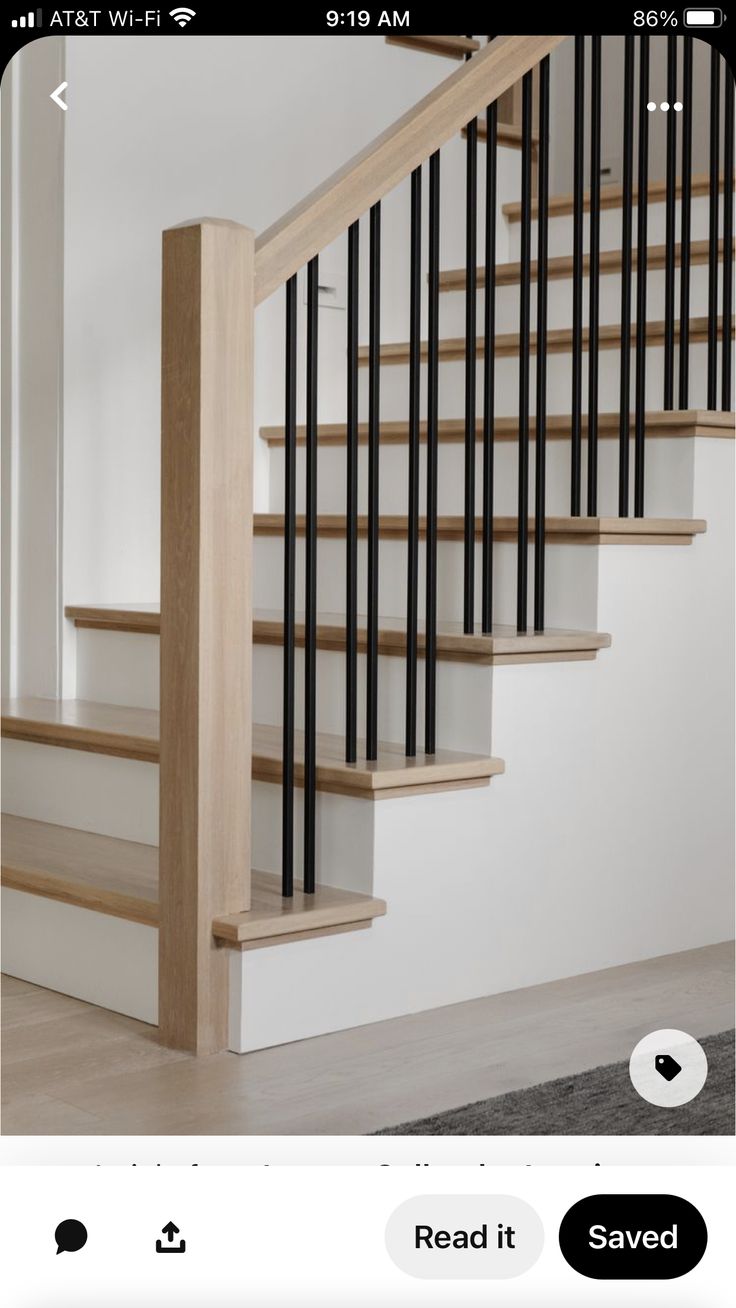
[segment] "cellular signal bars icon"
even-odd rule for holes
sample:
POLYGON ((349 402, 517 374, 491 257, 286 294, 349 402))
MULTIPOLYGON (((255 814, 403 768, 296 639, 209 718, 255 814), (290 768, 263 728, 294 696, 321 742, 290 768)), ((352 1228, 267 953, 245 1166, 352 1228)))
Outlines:
POLYGON ((38 8, 35 12, 31 11, 25 16, 11 20, 11 28, 38 28, 42 26, 42 10, 38 8))

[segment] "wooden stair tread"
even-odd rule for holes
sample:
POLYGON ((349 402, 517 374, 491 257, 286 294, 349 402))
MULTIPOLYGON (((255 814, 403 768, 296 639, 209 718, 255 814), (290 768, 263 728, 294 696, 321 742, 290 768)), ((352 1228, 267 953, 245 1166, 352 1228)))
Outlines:
POLYGON ((152 846, 10 815, 2 814, 2 884, 6 887, 39 895, 148 925, 158 925, 158 850, 152 846))
MULTIPOLYGON (((594 652, 611 644, 611 637, 605 633, 556 629, 520 634, 510 625, 496 624, 492 634, 481 633, 480 628, 473 634, 464 633, 461 622, 438 622, 437 651, 439 658, 486 664, 501 662, 529 661, 538 656, 547 661, 555 654, 562 656, 594 652)), ((160 627, 160 615, 156 605, 100 606, 68 606, 65 613, 78 627, 119 630, 141 634, 158 634, 160 627)), ((319 613, 317 619, 317 646, 321 649, 342 651, 345 647, 345 614, 319 613)), ((278 610, 255 610, 253 624, 254 643, 281 646, 283 642, 283 613, 278 610)), ((405 623, 400 618, 380 618, 378 638, 378 654, 404 656, 406 649, 405 623)), ((366 645, 366 619, 361 614, 358 618, 358 650, 363 651, 366 645)), ((296 614, 295 637, 297 645, 304 645, 304 615, 296 614)), ((422 657, 425 649, 424 624, 419 622, 418 651, 422 657)))
MULTIPOLYGON (((158 926, 158 847, 4 814, 2 818, 2 865, 0 879, 5 887, 154 927, 158 926)), ((342 928, 366 926, 386 911, 385 900, 328 886, 318 886, 314 896, 306 896, 297 885, 292 900, 283 900, 278 876, 253 870, 250 911, 215 918, 212 933, 227 944, 246 948, 251 941, 261 945, 288 939, 305 938, 342 928)))
MULTIPOLYGON (((601 209, 617 208, 621 206, 623 195, 623 186, 618 183, 601 185, 600 194, 601 209)), ((550 217, 566 216, 573 213, 574 205, 574 195, 570 193, 550 197, 548 211, 550 217)), ((666 194, 666 179, 649 182, 647 193, 648 203, 658 203, 664 201, 666 194)), ((708 173, 693 175, 691 191, 692 197, 708 195, 710 190, 710 179, 708 173)), ((513 201, 503 205, 502 210, 505 217, 511 222, 519 222, 521 218, 521 201, 513 201)), ((587 189, 584 193, 584 209, 589 212, 590 204, 590 193, 587 189)), ((538 211, 537 200, 532 199, 532 217, 536 216, 538 211)), ((681 181, 677 178, 676 189, 677 196, 681 196, 681 181)), ((635 184, 633 191, 633 202, 637 201, 638 189, 635 184)), ((720 191, 724 186, 724 177, 722 173, 719 182, 720 191)))
MULTIPOLYGON (((573 255, 556 255, 548 259, 548 275, 550 280, 568 279, 573 276, 573 255)), ((521 274, 521 265, 519 261, 496 265, 496 287, 518 285, 521 274)), ((465 290, 466 276, 464 267, 441 272, 439 281, 440 291, 451 292, 465 290)), ((620 273, 622 266, 622 252, 617 249, 600 251, 600 274, 605 275, 620 273)), ((651 271, 664 268, 666 259, 666 245, 658 244, 647 247, 647 269, 651 271)), ((708 239, 691 242, 690 253, 692 266, 708 263, 710 244, 708 239)), ((485 268, 479 267, 477 271, 477 283, 479 288, 485 287, 485 268)), ((537 260, 532 260, 531 265, 531 278, 536 281, 538 268, 537 260)), ((675 246, 675 261, 678 266, 681 262, 681 244, 675 246)), ((589 272, 589 254, 585 253, 583 260, 584 276, 589 272)), ((638 254, 635 248, 632 253, 632 266, 635 271, 638 265, 638 254)), ((722 240, 718 242, 719 257, 723 257, 724 245, 722 240)))
MULTIPOLYGON (((547 354, 569 353, 572 349, 573 335, 572 328, 554 328, 547 332, 547 354)), ((392 342, 381 345, 380 359, 383 365, 404 365, 409 363, 409 342, 392 342)), ((438 344, 439 361, 465 361, 465 337, 442 338, 438 344)), ((495 336, 495 354, 497 358, 518 355, 520 347, 520 333, 503 333, 495 336)), ((599 349, 621 349, 621 324, 604 324, 599 327, 599 349)), ((708 340, 708 320, 706 316, 690 318, 690 342, 695 343, 708 340)), ((665 322, 661 320, 647 322, 646 342, 649 347, 663 344, 665 337, 665 322)), ((358 366, 367 366, 369 361, 369 346, 359 346, 358 366)), ((484 351, 483 337, 480 332, 477 342, 476 354, 481 357, 484 351)), ((589 332, 586 325, 582 334, 583 349, 588 348, 589 332)), ((530 334, 530 352, 536 352, 536 331, 530 334)), ((423 340, 420 347, 422 360, 427 358, 428 344, 423 340)), ((636 324, 631 325, 631 350, 635 346, 636 324)), ((722 334, 722 320, 719 316, 718 323, 719 339, 722 334)), ((679 321, 675 326, 675 340, 679 340, 679 321)))
POLYGON ((392 45, 404 46, 422 52, 455 59, 462 60, 469 54, 473 54, 481 48, 480 42, 467 36, 413 36, 391 35, 385 37, 386 43, 392 45))
MULTIPOLYGON (((703 519, 665 518, 638 518, 549 516, 544 523, 549 543, 579 543, 602 544, 628 542, 671 541, 676 538, 689 543, 693 536, 707 530, 703 519)), ((462 540, 464 536, 464 518, 460 515, 440 515, 437 522, 437 532, 439 540, 462 540)), ((407 519, 405 515, 380 515, 379 534, 385 538, 403 539, 407 533, 407 519)), ((345 538, 346 520, 343 514, 319 514, 317 524, 318 535, 345 538)), ((284 519, 283 514, 254 514, 254 531, 256 535, 283 535, 284 519)), ((516 539, 518 525, 516 516, 495 516, 494 521, 494 539, 516 539)), ((358 535, 367 534, 367 516, 358 515, 358 535)), ((305 515, 297 515, 296 524, 297 534, 304 535, 305 515)), ((475 517, 475 533, 478 540, 482 535, 482 517, 475 517)), ((426 534, 426 519, 422 515, 419 526, 420 535, 426 534)), ((529 533, 534 534, 534 518, 529 518, 529 533)))
MULTIPOLYGON (((729 412, 697 410, 653 411, 646 414, 646 438, 656 436, 710 436, 734 438, 736 423, 736 414, 729 412)), ((381 422, 380 439, 382 444, 403 444, 408 442, 408 419, 381 422)), ((439 420, 438 436, 441 443, 465 443, 465 422, 463 418, 439 420)), ((318 441, 322 444, 344 445, 346 441, 346 425, 342 423, 322 423, 318 427, 318 441)), ((571 415, 548 415, 547 422, 547 439, 570 439, 571 415)), ((516 440, 518 436, 518 417, 495 417, 494 440, 516 440)), ((620 419, 618 411, 598 415, 598 433, 600 438, 618 438, 620 419)), ((260 436, 268 445, 284 446, 284 426, 265 426, 260 428, 260 436)), ((368 423, 360 423, 358 427, 358 443, 368 444, 368 423)), ((297 429, 297 444, 304 444, 307 430, 301 424, 297 429)), ((479 441, 483 435, 482 418, 476 421, 476 437, 479 441)), ((420 439, 426 442, 427 424, 424 420, 420 424, 420 439)), ((530 420, 530 434, 534 439, 537 424, 533 415, 530 420)), ((587 432, 587 414, 583 419, 583 430, 587 432)))
MULTIPOLYGON (((2 735, 10 738, 157 763, 159 755, 159 716, 156 711, 77 700, 49 700, 28 697, 3 702, 2 735)), ((319 732, 317 739, 317 790, 371 799, 398 796, 460 786, 485 784, 505 769, 501 759, 439 749, 435 755, 406 758, 400 744, 380 743, 376 762, 364 760, 364 746, 359 743, 359 760, 355 765, 344 762, 344 740, 340 737, 319 732)), ((282 727, 254 724, 252 779, 276 784, 281 781, 282 727)), ((295 782, 303 784, 303 734, 296 732, 295 782)))
POLYGON ((386 913, 386 902, 370 896, 324 885, 318 886, 313 895, 304 894, 301 883, 295 883, 293 898, 282 898, 280 880, 276 876, 255 871, 252 875, 251 907, 248 912, 218 916, 213 923, 213 933, 224 944, 240 948, 273 941, 278 937, 293 939, 331 933, 338 929, 370 924, 372 920, 386 913))

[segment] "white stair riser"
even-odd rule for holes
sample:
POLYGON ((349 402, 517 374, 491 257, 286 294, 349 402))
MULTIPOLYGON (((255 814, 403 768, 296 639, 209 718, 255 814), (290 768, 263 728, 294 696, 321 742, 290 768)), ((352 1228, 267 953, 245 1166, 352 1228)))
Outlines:
POLYGON ((146 844, 158 844, 158 768, 156 764, 10 739, 2 739, 3 781, 3 808, 5 812, 30 819, 62 825, 146 844))
MULTIPOLYGON (((346 413, 346 375, 344 340, 339 351, 325 351, 320 368, 319 391, 319 421, 325 423, 345 422, 346 413)), ((380 382, 380 415, 383 420, 406 420, 408 412, 409 362, 382 366, 380 382)), ((549 414, 569 414, 571 406, 572 358, 570 349, 548 355, 547 410, 549 414)), ((456 419, 464 414, 464 357, 441 361, 438 404, 440 418, 456 419)), ((499 416, 515 416, 519 410, 518 354, 498 357, 496 361, 495 398, 496 411, 499 416)), ((599 412, 618 411, 620 396, 620 348, 599 350, 599 412)), ((690 344, 690 380, 688 408, 707 408, 706 364, 708 342, 702 340, 690 344)), ((661 341, 648 346, 646 360, 646 408, 659 411, 663 405, 663 350, 661 341)), ((270 376, 269 395, 257 407, 257 426, 273 426, 283 423, 283 369, 270 376)), ((359 369, 359 418, 364 422, 368 415, 368 367, 359 369)), ((483 364, 481 355, 477 361, 476 401, 478 415, 482 415, 483 395, 483 364)), ((420 385, 420 414, 426 416, 427 386, 426 365, 422 363, 420 385)), ((530 357, 530 409, 535 410, 536 355, 530 357)), ((587 407, 588 351, 583 352, 583 405, 587 407)), ((633 406, 635 368, 634 337, 632 333, 631 366, 631 401, 633 406)), ((407 339, 405 335, 385 336, 384 341, 407 339)), ((299 405, 298 421, 304 422, 303 406, 299 405)))
MULTIPOLYGON (((573 282, 569 278, 548 281, 548 328, 570 328, 572 320, 573 282)), ((465 336, 465 292, 461 290, 443 293, 440 304, 440 337, 465 336)), ((496 330, 499 334, 519 331, 520 286, 498 286, 496 294, 496 330)), ((599 279, 599 320, 601 324, 619 323, 621 312, 621 279, 619 274, 606 274, 599 279)), ((662 268, 649 272, 647 282, 647 319, 651 322, 665 320, 665 273, 662 268)), ((690 317, 706 316, 708 311, 708 266, 700 264, 692 267, 690 282, 690 317)), ((484 292, 482 286, 478 291, 477 332, 482 335, 484 323, 484 292)), ((536 330, 537 283, 533 281, 531 291, 532 323, 536 330)), ((583 287, 584 322, 587 326, 589 281, 586 276, 583 287)), ((632 304, 631 323, 635 323, 636 276, 632 280, 632 304)), ((676 284, 675 311, 679 319, 679 269, 676 284)), ((722 272, 718 274, 722 287, 722 272)))
MULTIPOLYGON (((573 247, 573 218, 571 213, 549 217, 549 255, 571 254, 573 247)), ((622 208, 601 209, 600 218, 600 249, 621 249, 622 208)), ((666 207, 664 201, 649 203, 647 221, 647 245, 664 244, 666 232, 666 207)), ((709 196, 698 195, 692 199, 691 216, 691 237, 693 241, 708 238, 709 196)), ((509 260, 513 261, 519 258, 521 226, 519 222, 508 223, 508 236, 509 260)), ((590 214, 586 211, 583 222, 583 242, 585 251, 589 250, 590 214)), ((532 257, 536 257, 537 241, 537 224, 535 218, 532 222, 532 257)), ((633 206, 633 242, 636 249, 637 231, 637 206, 633 206)), ((680 240, 680 202, 678 198, 676 213, 676 241, 680 240)))
MULTIPOLYGON (((595 547, 563 544, 549 547, 546 562, 547 626, 595 629, 597 552, 595 547)), ((380 542, 379 575, 379 613, 387 617, 404 618, 406 607, 406 576, 407 554, 405 541, 387 539, 380 542)), ((438 552, 438 618, 444 621, 463 621, 463 541, 445 541, 438 552)), ((324 612, 344 612, 345 549, 343 540, 321 537, 318 546, 318 608, 324 612)), ((275 608, 282 605, 283 543, 276 537, 257 540, 254 585, 256 607, 275 608)), ((495 542, 494 551, 495 621, 516 622, 516 543, 495 542)), ((304 595, 304 539, 297 541, 297 597, 304 595)), ((367 595, 365 539, 359 542, 359 596, 367 595)), ((476 544, 476 614, 480 620, 481 546, 476 544)), ((424 552, 420 547, 419 566, 420 597, 424 592, 424 552)), ((530 619, 532 594, 533 562, 530 547, 530 619)), ((360 599, 360 608, 365 609, 365 601, 360 599)))
MULTIPOLYGON (((152 764, 8 739, 2 741, 4 787, 3 810, 14 815, 153 845, 158 844, 158 767, 152 764)), ((370 868, 369 810, 372 802, 319 792, 318 797, 318 844, 320 877, 325 883, 347 886, 346 867, 356 867, 364 878, 370 868)), ((280 835, 281 787, 254 781, 252 788, 253 819, 252 838, 252 866, 264 871, 279 870, 281 857, 280 835)), ((297 789, 295 806, 297 833, 301 822, 302 793, 297 789)), ((490 711, 485 730, 490 731, 490 711)))
POLYGON ((41 897, 2 888, 2 944, 3 970, 10 975, 32 983, 153 1024, 157 1023, 158 989, 158 931, 154 928, 41 897))
MULTIPOLYGON (((438 676, 437 730, 440 743, 447 748, 489 753, 491 740, 491 671, 489 667, 443 661, 438 676)), ((78 680, 78 697, 88 699, 93 685, 96 701, 118 704, 134 704, 138 685, 141 701, 150 686, 151 677, 142 677, 136 685, 129 676, 129 652, 132 644, 141 646, 149 664, 158 666, 159 640, 157 636, 87 630, 78 631, 79 645, 84 647, 83 667, 95 670, 92 684, 86 677, 78 680)), ((320 650, 317 669, 317 710, 319 731, 340 735, 345 729, 345 657, 343 652, 320 650)), ((403 657, 379 656, 379 738, 404 742, 406 667, 403 657)), ((254 645, 254 696, 260 723, 278 725, 282 720, 282 652, 280 646, 254 645)), ((303 651, 296 650, 296 686, 297 724, 303 719, 303 651)), ((358 655, 359 733, 363 733, 365 702, 365 656, 358 655)), ((423 733, 424 663, 420 657, 418 667, 419 745, 423 733)), ((260 799, 266 805, 269 786, 259 786, 260 799)), ((149 823, 147 835, 154 831, 153 823, 149 823)), ((145 660, 137 660, 139 669, 145 660)), ((157 700, 149 706, 158 708, 157 700)))
MULTIPOLYGON (((646 508, 649 516, 692 516, 692 440, 688 438, 656 438, 646 441, 646 508)), ((380 456, 380 506, 384 514, 407 514, 408 493, 408 444, 383 444, 380 456)), ((346 454, 344 446, 323 445, 319 451, 318 504, 321 513, 345 514, 346 499, 346 454)), ((440 514, 464 514, 464 451, 461 443, 440 444, 438 458, 438 510, 440 514)), ((497 441, 494 454, 494 513, 516 516, 518 499, 518 446, 516 440, 497 441)), ((570 510, 570 480, 571 448, 569 440, 550 440, 547 444, 547 515, 567 515, 570 510)), ((618 480, 619 452, 617 439, 607 438, 598 441, 599 513, 605 516, 618 514, 618 480)), ((271 453, 271 511, 284 512, 284 447, 273 446, 271 453)), ((359 512, 367 513, 367 446, 359 447, 359 512)), ((304 513, 305 460, 303 447, 297 449, 297 511, 304 513)), ((476 443, 476 512, 482 513, 482 446, 476 443)), ((426 508, 426 447, 422 445, 420 456, 420 513, 426 508)), ((530 507, 533 503, 535 464, 535 441, 530 442, 530 507)), ((587 444, 584 436, 582 453, 583 485, 587 470, 587 444)), ((630 463, 633 470, 633 440, 630 449, 630 463)))
MULTIPOLYGON (((570 413, 572 384, 572 353, 567 351, 548 355, 547 386, 547 412, 551 414, 570 413)), ((409 378, 408 364, 401 364, 382 367, 380 409, 382 419, 406 419, 409 378)), ((458 418, 464 414, 464 384, 465 366, 463 358, 456 360, 443 360, 440 367, 439 412, 441 418, 458 418)), ((519 410, 519 365, 517 356, 504 356, 496 360, 495 410, 499 416, 515 416, 519 410)), ((620 399, 620 349, 599 350, 599 381, 598 404, 599 412, 618 411, 620 399)), ((689 407, 707 409, 707 342, 699 341, 690 346, 690 374, 689 407)), ((662 342, 648 346, 646 354, 646 409, 659 410, 663 407, 664 365, 662 342)), ((345 395, 328 392, 320 403, 320 421, 345 421, 345 395)), ((360 381, 360 416, 363 421, 368 413, 368 369, 362 369, 360 381)), ((483 394, 482 360, 478 359, 476 389, 478 417, 482 414, 483 394)), ((530 362, 530 409, 535 412, 536 356, 532 355, 530 362)), ((588 351, 583 353, 583 412, 587 407, 588 351)), ((421 367, 421 416, 426 416, 426 366, 421 367)), ((635 364, 634 340, 632 336, 631 365, 631 401, 633 407, 635 364)))
MULTIPOLYGON (((440 661, 437 673, 437 742, 440 747, 484 754, 491 753, 492 669, 488 666, 440 661)), ((379 739, 405 744, 406 662, 403 657, 384 656, 379 659, 378 688, 379 739)), ((345 656, 343 652, 321 650, 318 655, 316 692, 318 729, 342 736, 345 729, 345 656)), ((254 690, 260 720, 277 725, 282 721, 282 655, 278 647, 257 646, 254 650, 254 690)), ((424 738, 424 660, 419 658, 417 668, 417 748, 422 751, 424 738)), ((365 679, 366 663, 364 655, 358 655, 358 735, 364 737, 366 695, 365 679)), ((302 651, 296 650, 296 726, 303 724, 304 663, 302 651)))

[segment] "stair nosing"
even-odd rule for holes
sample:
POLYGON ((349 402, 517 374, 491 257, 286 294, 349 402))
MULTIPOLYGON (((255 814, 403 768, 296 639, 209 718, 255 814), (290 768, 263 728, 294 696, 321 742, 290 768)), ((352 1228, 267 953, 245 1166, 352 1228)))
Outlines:
MULTIPOLYGON (((732 412, 693 409, 691 410, 651 411, 645 414, 646 438, 689 437, 706 434, 701 429, 707 429, 707 434, 729 439, 736 437, 736 413, 732 412)), ((404 444, 408 441, 409 419, 385 420, 381 423, 381 444, 404 444)), ((465 443, 465 419, 439 419, 438 436, 441 443, 465 443)), ((546 440, 566 440, 570 438, 572 421, 571 414, 547 415, 546 440)), ((345 444, 347 435, 345 423, 319 423, 317 431, 318 442, 326 444, 345 444)), ((518 416, 496 416, 494 427, 494 441, 516 440, 518 436, 518 416)), ((598 414, 598 439, 618 438, 620 431, 620 414, 616 411, 598 414)), ((260 429, 260 438, 269 446, 283 447, 285 440, 283 427, 263 425, 260 429)), ((358 444, 367 444, 369 432, 368 422, 358 424, 358 444)), ((304 445, 307 430, 303 424, 296 427, 297 445, 304 445)), ((483 440, 484 430, 482 417, 476 420, 476 440, 483 440)), ((425 442, 427 434, 426 419, 420 422, 420 440, 425 442)), ((530 438, 536 439, 536 420, 533 414, 530 419, 530 438)), ((585 414, 582 420, 582 431, 587 432, 588 420, 585 414)), ((635 415, 631 412, 629 420, 632 432, 635 415)))

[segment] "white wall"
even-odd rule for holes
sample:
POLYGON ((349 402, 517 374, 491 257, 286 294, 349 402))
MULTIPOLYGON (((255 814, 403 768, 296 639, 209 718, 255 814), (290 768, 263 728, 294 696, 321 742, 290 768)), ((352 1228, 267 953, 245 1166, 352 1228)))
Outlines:
MULTIPOLYGON (((223 40, 193 37, 145 39, 68 38, 68 97, 66 169, 65 518, 65 600, 149 600, 158 598, 160 246, 162 228, 204 214, 235 219, 260 232, 453 70, 445 61, 387 46, 381 37, 254 37, 223 40)), ((279 421, 282 411, 283 372, 260 349, 258 410, 261 420, 279 421)), ((282 328, 282 296, 277 296, 259 315, 264 324, 282 328)), ((329 332, 344 333, 345 313, 322 312, 326 353, 329 332)), ((265 452, 259 449, 261 476, 265 474, 265 452)))
POLYGON ((61 521, 60 472, 62 449, 63 198, 64 114, 48 97, 64 76, 64 41, 56 36, 32 42, 6 68, 2 83, 2 336, 2 516, 3 520, 2 625, 3 694, 57 695, 61 633, 61 521))

